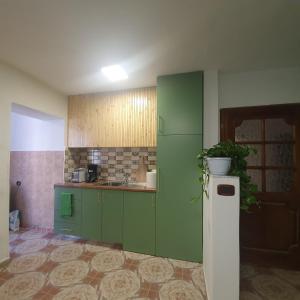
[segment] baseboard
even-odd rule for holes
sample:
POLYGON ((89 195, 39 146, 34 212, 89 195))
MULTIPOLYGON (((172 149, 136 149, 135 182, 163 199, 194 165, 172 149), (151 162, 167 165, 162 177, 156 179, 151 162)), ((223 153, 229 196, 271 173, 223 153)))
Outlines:
POLYGON ((205 284, 206 296, 208 300, 210 300, 211 299, 210 294, 210 290, 207 289, 207 285, 206 274, 204 266, 203 268, 204 280, 205 284))

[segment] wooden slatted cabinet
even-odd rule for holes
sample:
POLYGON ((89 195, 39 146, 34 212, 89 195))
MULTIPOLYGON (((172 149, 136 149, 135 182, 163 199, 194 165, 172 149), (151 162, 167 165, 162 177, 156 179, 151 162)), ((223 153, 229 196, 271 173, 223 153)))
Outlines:
POLYGON ((69 97, 68 108, 68 147, 152 147, 156 146, 156 87, 145 88, 116 92, 71 96, 69 97))

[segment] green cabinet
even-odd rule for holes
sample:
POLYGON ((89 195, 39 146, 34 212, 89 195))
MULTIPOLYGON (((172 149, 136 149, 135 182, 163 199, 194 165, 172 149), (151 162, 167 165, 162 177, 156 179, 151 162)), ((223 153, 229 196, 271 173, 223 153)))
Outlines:
POLYGON ((158 136, 158 142, 159 148, 157 160, 159 168, 158 173, 157 207, 156 211, 157 221, 157 228, 156 232, 157 248, 156 254, 160 256, 191 261, 202 261, 202 201, 192 202, 193 198, 201 195, 202 191, 198 180, 197 155, 202 146, 202 135, 171 135, 169 136, 158 136), (170 151, 170 149, 176 149, 176 151, 170 151))
POLYGON ((190 73, 162 76, 158 77, 157 84, 157 93, 158 103, 157 101, 158 115, 157 117, 158 121, 158 135, 183 134, 202 134, 203 128, 202 130, 203 96, 203 72, 192 72, 190 73))
POLYGON ((75 235, 80 236, 81 234, 82 209, 82 194, 80 189, 64 188, 55 188, 54 211, 54 229, 56 233, 65 234, 75 235), (71 198, 72 212, 71 216, 61 216, 60 211, 60 203, 61 193, 71 193, 71 198))
POLYGON ((156 255, 191 261, 202 261, 202 237, 203 233, 202 226, 202 190, 198 180, 198 162, 196 157, 202 147, 203 96, 203 72, 194 72, 183 74, 163 76, 158 78, 157 90, 158 124, 157 153, 157 164, 158 168, 157 181, 156 220, 156 255), (200 196, 200 200, 194 203, 192 199, 200 196))
POLYGON ((122 243, 125 250, 136 252, 155 255, 155 200, 155 193, 139 192, 129 192, 106 190, 73 188, 55 187, 55 196, 54 227, 56 233, 79 236, 91 240, 96 240, 108 243, 122 243), (71 193, 72 209, 72 215, 67 217, 60 216, 60 199, 61 193, 71 193))
POLYGON ((122 243, 123 241, 123 191, 115 191, 103 190, 102 193, 102 241, 109 243, 122 243))
POLYGON ((82 192, 82 236, 87 239, 96 240, 101 240, 102 226, 102 210, 101 195, 101 191, 99 190, 87 189, 83 189, 82 192))
POLYGON ((135 192, 124 192, 124 217, 123 240, 123 247, 125 250, 153 255, 155 255, 155 193, 135 192))

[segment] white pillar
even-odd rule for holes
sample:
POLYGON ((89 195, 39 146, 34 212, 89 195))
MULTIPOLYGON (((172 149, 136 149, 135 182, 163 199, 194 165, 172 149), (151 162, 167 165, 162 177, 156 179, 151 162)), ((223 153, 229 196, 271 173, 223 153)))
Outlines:
POLYGON ((208 190, 209 198, 204 199, 204 217, 203 221, 204 233, 204 252, 203 263, 206 286, 208 300, 239 300, 239 268, 240 264, 239 247, 239 222, 240 204, 239 181, 239 177, 221 176, 210 176, 208 190), (229 196, 234 190, 234 194, 229 196))

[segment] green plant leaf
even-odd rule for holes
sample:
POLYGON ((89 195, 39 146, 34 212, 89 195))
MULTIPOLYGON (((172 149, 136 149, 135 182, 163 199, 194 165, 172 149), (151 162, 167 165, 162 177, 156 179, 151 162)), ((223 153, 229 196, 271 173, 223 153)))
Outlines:
POLYGON ((258 205, 258 202, 256 198, 255 194, 258 190, 256 185, 251 182, 251 177, 247 173, 247 162, 246 158, 251 154, 256 154, 257 152, 255 148, 245 145, 238 144, 229 140, 224 142, 221 142, 208 149, 204 149, 197 155, 199 170, 199 181, 203 188, 204 193, 208 198, 208 192, 207 188, 209 180, 209 172, 206 160, 207 157, 231 157, 231 167, 228 175, 233 176, 238 176, 240 179, 240 209, 243 210, 248 211, 252 205, 258 205))

